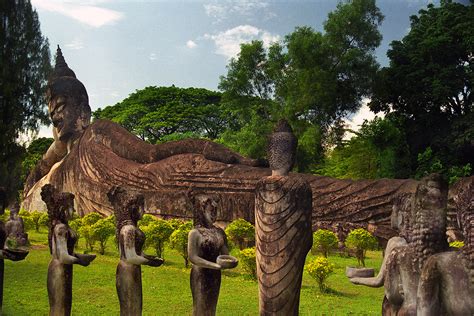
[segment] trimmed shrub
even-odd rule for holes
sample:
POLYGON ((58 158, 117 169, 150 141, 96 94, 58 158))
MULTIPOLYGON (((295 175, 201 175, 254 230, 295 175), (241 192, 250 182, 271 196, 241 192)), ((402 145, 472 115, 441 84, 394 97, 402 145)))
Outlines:
POLYGON ((319 229, 313 233, 313 240, 312 253, 314 254, 318 252, 322 253, 324 257, 328 257, 329 251, 337 247, 339 241, 335 233, 331 231, 323 229, 319 229))
POLYGON ((146 238, 146 242, 145 247, 153 247, 156 251, 157 257, 163 258, 164 252, 164 244, 169 241, 170 237, 174 230, 172 226, 171 226, 169 222, 161 219, 156 219, 148 224, 148 225, 141 228, 145 234, 146 238))
POLYGON ((238 246, 241 251, 245 246, 245 242, 251 241, 255 241, 255 227, 250 223, 243 219, 237 219, 232 222, 226 227, 225 232, 229 240, 234 244, 238 246))
POLYGON ((317 257, 305 265, 305 269, 311 277, 312 277, 317 281, 320 292, 324 292, 328 289, 325 282, 327 278, 334 270, 334 264, 330 263, 326 257, 317 257))
POLYGON ((109 237, 113 236, 115 232, 115 225, 107 218, 99 220, 91 226, 91 230, 92 236, 93 239, 99 242, 99 252, 102 256, 105 252, 105 248, 109 237))
POLYGON ((248 248, 241 250, 239 254, 240 262, 242 269, 254 280, 258 279, 257 278, 257 274, 256 257, 256 249, 257 248, 253 247, 252 248, 248 248))
POLYGON ((187 268, 189 264, 187 248, 188 244, 188 236, 189 232, 193 229, 193 222, 189 221, 183 224, 171 234, 170 239, 170 244, 172 248, 178 251, 183 258, 185 263, 185 267, 187 268))
POLYGON ((376 249, 378 245, 377 239, 371 234, 367 230, 360 228, 351 231, 347 237, 345 243, 346 247, 354 250, 358 261, 358 265, 365 267, 365 255, 367 250, 376 249))

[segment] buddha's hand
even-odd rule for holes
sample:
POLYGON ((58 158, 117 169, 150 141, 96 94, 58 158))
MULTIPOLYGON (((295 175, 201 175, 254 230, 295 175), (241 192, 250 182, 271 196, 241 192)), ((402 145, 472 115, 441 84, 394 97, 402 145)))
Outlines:
POLYGON ((162 265, 164 263, 164 259, 160 258, 156 256, 153 256, 147 255, 146 254, 142 256, 148 260, 148 262, 144 264, 146 265, 154 267, 158 267, 162 265))
POLYGON ((88 266, 96 257, 96 255, 90 254, 76 254, 75 252, 74 256, 79 259, 78 260, 77 264, 84 266, 88 266))
POLYGON ((217 263, 221 268, 222 269, 230 269, 235 268, 238 264, 238 260, 236 257, 229 255, 222 255, 218 256, 216 261, 217 263))

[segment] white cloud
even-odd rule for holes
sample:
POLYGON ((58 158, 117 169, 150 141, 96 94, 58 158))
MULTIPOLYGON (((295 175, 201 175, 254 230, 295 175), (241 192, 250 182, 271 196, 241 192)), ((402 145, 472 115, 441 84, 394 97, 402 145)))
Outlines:
POLYGON ((195 48, 197 45, 194 41, 190 40, 189 39, 186 43, 186 46, 191 49, 195 48))
POLYGON ((65 47, 72 50, 79 50, 83 48, 84 46, 83 42, 79 39, 74 39, 72 42, 65 44, 65 47))
POLYGON ((63 2, 56 0, 32 0, 32 4, 38 9, 57 13, 74 19, 84 24, 98 28, 107 25, 113 24, 124 17, 123 13, 117 11, 99 7, 94 4, 102 3, 105 1, 81 1, 63 2))
POLYGON ((216 48, 216 54, 223 55, 229 59, 236 56, 240 51, 240 44, 250 42, 253 40, 262 40, 267 48, 270 44, 279 40, 281 36, 272 34, 266 31, 250 25, 241 25, 216 34, 205 34, 204 38, 214 41, 216 48))
POLYGON ((158 58, 157 57, 156 53, 150 53, 149 58, 149 60, 154 61, 158 58))
MULTIPOLYGON (((366 98, 362 100, 362 105, 358 112, 355 113, 350 119, 348 118, 344 119, 347 128, 355 131, 359 130, 364 120, 368 120, 368 121, 372 120, 377 116, 382 118, 385 116, 383 113, 375 114, 369 109, 368 104, 370 101, 370 99, 366 98)), ((349 139, 356 135, 352 133, 346 133, 343 139, 349 139)))
POLYGON ((214 18, 216 22, 220 22, 230 17, 238 15, 249 18, 254 17, 267 20, 276 16, 276 14, 270 10, 269 6, 269 2, 265 1, 253 0, 228 0, 224 1, 220 0, 215 0, 211 3, 207 3, 203 5, 206 13, 208 16, 214 18))

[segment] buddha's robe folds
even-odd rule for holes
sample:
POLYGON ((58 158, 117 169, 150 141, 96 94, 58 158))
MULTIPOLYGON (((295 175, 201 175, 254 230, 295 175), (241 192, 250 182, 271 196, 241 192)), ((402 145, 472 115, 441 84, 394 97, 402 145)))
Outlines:
POLYGON ((265 177, 257 186, 255 207, 257 273, 259 284, 259 295, 260 315, 298 315, 300 290, 305 258, 312 245, 312 231, 311 227, 312 199, 311 188, 307 182, 298 177, 280 176, 265 177))

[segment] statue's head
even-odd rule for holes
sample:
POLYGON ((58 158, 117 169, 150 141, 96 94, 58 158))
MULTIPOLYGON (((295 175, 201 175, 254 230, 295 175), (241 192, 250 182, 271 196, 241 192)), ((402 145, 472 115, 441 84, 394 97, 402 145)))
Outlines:
POLYGON ((217 212, 218 208, 219 198, 216 194, 196 193, 190 189, 187 193, 188 197, 191 202, 193 210, 193 221, 195 227, 211 227, 217 219, 217 212))
POLYGON ((47 91, 48 108, 53 125, 53 133, 56 140, 66 141, 77 138, 90 123, 91 113, 87 92, 84 86, 76 77, 74 72, 67 65, 60 49, 58 45, 55 68, 48 84, 47 91))
POLYGON ((292 168, 295 162, 297 143, 297 139, 294 134, 291 127, 286 120, 280 120, 275 127, 273 133, 268 137, 267 157, 271 168, 274 174, 279 175, 287 175, 292 168))
POLYGON ((116 218, 118 224, 125 221, 131 221, 135 224, 141 219, 144 213, 144 196, 134 191, 126 190, 119 186, 113 186, 107 194, 108 199, 112 205, 116 218))
POLYGON ((41 196, 47 207, 48 213, 50 220, 53 224, 58 222, 62 223, 66 223, 72 218, 74 210, 74 194, 66 192, 61 192, 51 184, 47 184, 42 187, 41 192, 41 196))

